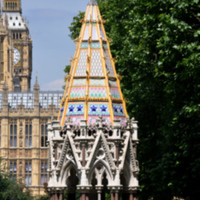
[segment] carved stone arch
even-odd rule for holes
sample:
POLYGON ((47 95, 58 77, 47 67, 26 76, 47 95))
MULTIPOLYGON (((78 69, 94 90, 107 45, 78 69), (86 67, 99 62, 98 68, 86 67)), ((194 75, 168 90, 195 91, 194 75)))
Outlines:
POLYGON ((69 171, 73 168, 75 169, 77 176, 78 174, 78 170, 76 165, 70 160, 68 160, 63 166, 61 171, 60 174, 62 185, 66 185, 66 181, 68 177, 69 171))
POLYGON ((92 167, 90 171, 88 176, 89 180, 89 182, 90 184, 93 176, 93 173, 95 173, 95 170, 98 166, 100 164, 105 167, 104 174, 105 172, 108 178, 108 185, 112 179, 113 181, 113 176, 111 171, 109 167, 109 163, 108 165, 104 160, 97 160, 92 167))

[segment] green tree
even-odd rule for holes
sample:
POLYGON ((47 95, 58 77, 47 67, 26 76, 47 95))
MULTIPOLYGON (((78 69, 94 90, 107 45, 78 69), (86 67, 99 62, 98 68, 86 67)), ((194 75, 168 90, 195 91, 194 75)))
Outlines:
MULTIPOLYGON (((108 37, 112 39, 111 48, 113 57, 119 58, 116 64, 117 72, 123 77, 121 84, 124 96, 128 99, 127 105, 130 117, 134 116, 139 122, 139 133, 140 143, 138 147, 138 155, 140 163, 140 198, 145 200, 152 196, 155 199, 169 200, 174 196, 193 199, 200 195, 199 185, 197 184, 200 178, 200 161, 199 157, 200 153, 200 71, 200 7, 199 0, 142 0, 99 0, 99 6, 104 18, 107 22, 105 26, 108 37)), ((77 22, 82 18, 78 15, 74 19, 69 30, 74 34, 70 35, 73 40, 77 35, 81 25, 77 22)))

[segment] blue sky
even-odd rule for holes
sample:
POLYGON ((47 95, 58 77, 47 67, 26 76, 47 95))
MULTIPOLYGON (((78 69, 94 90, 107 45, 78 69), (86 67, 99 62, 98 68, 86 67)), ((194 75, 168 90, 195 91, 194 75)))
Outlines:
POLYGON ((65 65, 69 64, 69 58, 73 57, 75 50, 75 45, 68 35, 70 33, 68 28, 74 16, 78 14, 79 11, 85 11, 87 4, 89 0, 26 0, 22 0, 22 14, 24 18, 28 18, 30 34, 33 41, 33 65, 32 82, 31 86, 33 87, 35 81, 36 71, 38 71, 38 78, 41 90, 61 90, 61 87, 64 83, 64 74, 63 70, 65 65))

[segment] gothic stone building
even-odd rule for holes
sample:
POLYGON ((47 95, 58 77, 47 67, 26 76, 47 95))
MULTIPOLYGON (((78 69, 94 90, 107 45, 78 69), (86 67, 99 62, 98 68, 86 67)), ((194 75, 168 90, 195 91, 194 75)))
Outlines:
POLYGON ((0 93, 0 155, 3 159, 3 163, 5 163, 13 177, 21 180, 25 185, 29 186, 33 194, 36 195, 44 194, 44 183, 48 181, 47 167, 48 153, 48 148, 46 143, 47 139, 47 122, 51 120, 53 117, 57 117, 59 110, 60 100, 62 96, 62 92, 43 92, 39 90, 39 86, 36 80, 34 87, 34 91, 30 92, 8 92, 8 85, 4 82, 3 88, 3 92, 0 93))
POLYGON ((51 118, 58 116, 60 101, 63 92, 44 92, 40 91, 37 79, 34 86, 34 90, 30 92, 30 85, 32 70, 32 42, 29 34, 29 30, 22 16, 21 5, 21 0, 3 0, 3 13, 0 12, 0 155, 3 159, 3 163, 7 166, 14 178, 21 179, 23 183, 30 187, 34 195, 44 194, 44 183, 48 181, 47 169, 48 149, 46 142, 47 138, 47 122, 51 120, 51 118))
POLYGON ((52 121, 48 123, 48 132, 49 154, 48 168, 49 174, 48 190, 51 195, 51 200, 63 200, 63 193, 67 190, 68 199, 73 200, 77 199, 77 195, 80 195, 80 200, 105 200, 106 194, 110 194, 110 200, 135 200, 137 191, 139 186, 138 179, 139 168, 136 151, 138 142, 137 131, 137 123, 134 119, 130 120, 126 110, 126 105, 120 87, 119 75, 116 73, 114 60, 111 54, 109 40, 106 35, 103 23, 105 22, 101 16, 96 0, 90 0, 83 19, 80 35, 76 40, 76 49, 74 57, 71 64, 71 69, 66 82, 66 86, 60 107, 59 115, 57 121, 52 121))

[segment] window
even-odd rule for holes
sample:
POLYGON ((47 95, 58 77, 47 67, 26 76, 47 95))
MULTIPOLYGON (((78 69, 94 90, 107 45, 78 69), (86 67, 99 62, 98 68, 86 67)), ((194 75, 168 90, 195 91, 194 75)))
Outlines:
POLYGON ((32 185, 32 165, 31 161, 26 161, 25 164, 25 185, 32 185))
POLYGON ((15 26, 15 23, 13 23, 13 26, 15 26))
POLYGON ((10 129, 10 147, 17 147, 17 125, 16 121, 12 121, 14 122, 11 122, 10 129))
POLYGON ((13 33, 13 39, 15 39, 15 33, 13 33))
POLYGON ((17 161, 10 161, 10 171, 11 177, 9 178, 13 179, 17 179, 17 161))
POLYGON ((25 130, 25 136, 26 134, 25 139, 25 147, 32 147, 32 125, 30 121, 26 121, 25 130))
POLYGON ((46 140, 47 142, 47 127, 46 123, 48 122, 43 122, 41 125, 41 147, 47 147, 46 140))
POLYGON ((44 185, 44 183, 47 183, 47 161, 41 161, 41 185, 44 185))

